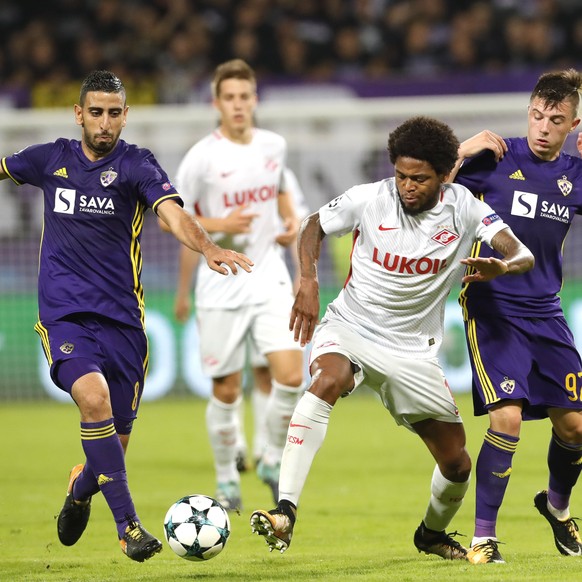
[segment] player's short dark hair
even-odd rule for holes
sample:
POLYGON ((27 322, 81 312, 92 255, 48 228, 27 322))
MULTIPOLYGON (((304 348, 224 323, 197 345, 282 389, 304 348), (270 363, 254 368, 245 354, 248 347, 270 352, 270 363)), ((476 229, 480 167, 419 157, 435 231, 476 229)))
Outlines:
POLYGON ((220 93, 220 86, 222 82, 228 79, 237 79, 251 81, 256 91, 256 76, 254 71, 243 59, 232 59, 219 65, 215 70, 211 85, 212 94, 214 98, 218 97, 220 93))
POLYGON ((540 76, 530 96, 530 103, 535 98, 541 99, 545 107, 555 107, 559 104, 568 100, 572 103, 575 117, 577 114, 580 101, 580 91, 582 87, 582 73, 572 68, 565 70, 545 73, 540 76))
POLYGON ((94 70, 83 80, 80 91, 79 104, 83 107, 87 93, 95 91, 110 93, 123 93, 124 101, 125 103, 125 88, 121 80, 112 72, 104 70, 94 70))
POLYGON ((436 119, 424 116, 417 116, 407 120, 390 133, 388 143, 389 158, 393 165, 398 157, 408 157, 429 163, 438 175, 448 175, 457 161, 459 142, 452 130, 447 124, 436 119))

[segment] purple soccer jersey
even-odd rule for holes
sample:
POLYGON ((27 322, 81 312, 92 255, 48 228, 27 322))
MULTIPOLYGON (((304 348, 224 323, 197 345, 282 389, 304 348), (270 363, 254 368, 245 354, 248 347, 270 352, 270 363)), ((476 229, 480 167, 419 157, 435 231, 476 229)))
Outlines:
MULTIPOLYGON (((465 286, 461 293, 460 302, 469 317, 478 314, 488 314, 533 317, 549 317, 562 313, 558 292, 562 286, 562 247, 575 214, 582 214, 582 160, 564 153, 552 162, 542 161, 531 152, 525 138, 506 139, 508 151, 500 162, 496 163, 490 151, 466 161, 461 168, 456 180, 490 205, 511 228, 516 235, 533 253, 536 261, 534 269, 517 277, 499 277, 488 283, 472 283, 465 286)), ((473 256, 497 256, 487 245, 480 245, 473 256)))
POLYGON ((17 185, 25 183, 42 188, 44 195, 44 223, 40 256, 38 294, 40 321, 54 321, 75 313, 96 313, 134 327, 144 328, 144 296, 140 278, 142 263, 140 240, 145 212, 149 206, 155 211, 162 201, 171 198, 182 204, 177 192, 151 152, 120 140, 115 149, 103 159, 92 162, 84 154, 78 140, 59 139, 52 143, 35 145, 2 159, 2 168, 17 185))
MULTIPOLYGON (((582 160, 563 153, 555 161, 544 162, 532 153, 525 138, 506 139, 508 150, 501 162, 496 162, 490 151, 469 160, 463 165, 456 180, 490 204, 516 235, 533 253, 536 261, 534 269, 518 276, 499 277, 488 283, 471 283, 463 287, 459 299, 464 313, 467 340, 473 373, 474 412, 484 415, 489 407, 502 399, 523 399, 523 419, 547 417, 547 407, 580 409, 582 386, 578 386, 582 364, 571 333, 564 318, 558 294, 562 286, 562 247, 575 214, 582 214, 582 160)), ((490 256, 495 253, 488 247, 481 245, 474 248, 473 256, 490 256)))

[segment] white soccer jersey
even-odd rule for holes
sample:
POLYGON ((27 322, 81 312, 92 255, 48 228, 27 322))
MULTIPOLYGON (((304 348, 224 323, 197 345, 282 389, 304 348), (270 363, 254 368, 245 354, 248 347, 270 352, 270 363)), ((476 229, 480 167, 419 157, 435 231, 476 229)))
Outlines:
POLYGON ((204 261, 199 261, 195 293, 197 307, 227 309, 264 302, 270 295, 270 289, 275 285, 290 284, 289 274, 275 241, 279 228, 278 199, 286 157, 286 141, 279 135, 263 129, 254 129, 252 140, 249 144, 238 144, 227 139, 217 130, 196 143, 187 153, 181 163, 177 173, 176 184, 187 211, 202 216, 217 218, 225 217, 238 207, 246 205, 245 213, 258 214, 252 223, 251 232, 247 234, 228 235, 224 233, 212 233, 212 238, 223 247, 244 253, 255 263, 251 274, 239 269, 236 276, 225 277, 211 270, 204 261))
POLYGON ((327 308, 325 319, 340 319, 347 323, 361 335, 376 342, 397 355, 427 358, 435 357, 442 342, 445 303, 452 286, 459 282, 463 265, 458 261, 469 256, 472 244, 477 240, 489 244, 496 233, 507 227, 488 205, 478 200, 465 188, 457 184, 444 184, 437 206, 416 216, 404 213, 393 178, 374 183, 355 186, 319 210, 321 226, 325 233, 341 236, 353 230, 354 241, 349 278, 339 295, 327 308))

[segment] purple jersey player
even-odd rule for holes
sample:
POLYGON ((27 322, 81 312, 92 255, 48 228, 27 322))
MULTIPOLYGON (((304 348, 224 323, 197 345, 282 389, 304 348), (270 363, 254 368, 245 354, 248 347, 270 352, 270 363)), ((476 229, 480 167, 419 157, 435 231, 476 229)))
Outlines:
MULTIPOLYGON (((465 284, 460 295, 473 374, 473 392, 475 415, 488 413, 490 423, 477 462, 475 534, 467 559, 474 563, 504 562, 497 546, 496 521, 512 469, 512 458, 518 445, 521 421, 549 417, 553 428, 548 453, 549 487, 535 495, 534 504, 551 525, 557 549, 564 555, 582 556, 582 545, 576 522, 570 517, 569 500, 582 466, 582 362, 563 314, 558 294, 562 286, 562 247, 575 215, 582 213, 582 161, 561 151, 567 136, 579 124, 578 109, 582 74, 572 70, 541 75, 531 95, 528 110, 528 132, 526 138, 503 139, 490 131, 484 131, 460 144, 457 180, 490 205, 535 255, 535 268, 521 277, 497 279, 483 285, 465 284)), ((483 244, 474 248, 474 256, 493 255, 483 244)))
POLYGON ((140 235, 146 210, 151 207, 181 242, 204 255, 209 267, 222 274, 229 274, 223 263, 236 275, 237 265, 248 272, 252 263, 243 255, 216 246, 198 222, 183 210, 180 197, 150 151, 126 143, 119 138, 128 113, 124 86, 115 75, 107 71, 94 71, 82 82, 79 105, 74 105, 75 121, 81 128, 81 140, 59 139, 52 143, 31 146, 1 160, 0 179, 10 178, 18 185, 26 183, 42 189, 44 196, 44 225, 40 256, 39 283, 39 320, 35 328, 40 336, 54 383, 69 393, 79 408, 81 440, 87 461, 72 468, 65 502, 57 521, 58 537, 65 546, 76 544, 88 522, 92 495, 102 492, 113 514, 122 550, 131 559, 142 562, 161 550, 161 542, 145 530, 138 517, 128 488, 124 455, 141 397, 148 360, 147 342, 144 329, 144 296, 140 280, 141 264, 140 235))

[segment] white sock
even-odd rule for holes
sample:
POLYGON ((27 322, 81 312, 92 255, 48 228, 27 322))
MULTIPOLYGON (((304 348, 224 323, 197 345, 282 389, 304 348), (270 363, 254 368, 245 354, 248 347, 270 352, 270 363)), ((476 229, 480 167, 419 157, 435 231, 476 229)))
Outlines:
POLYGON ((497 537, 493 536, 494 537, 488 536, 490 537, 473 537, 472 541, 471 542, 471 548, 472 548, 477 545, 488 541, 489 540, 497 541, 497 537))
POLYGON ((453 482, 446 479, 442 474, 437 464, 433 473, 431 484, 431 496, 424 520, 425 526, 429 529, 436 531, 442 531, 446 529, 461 506, 464 497, 469 485, 469 479, 465 482, 461 483, 453 482))
POLYGON ((273 380, 271 392, 269 396, 265 412, 266 424, 266 434, 267 440, 263 455, 264 462, 269 465, 274 465, 280 462, 281 456, 286 442, 287 432, 290 420, 301 392, 301 387, 292 387, 283 385, 273 380))
POLYGON ((252 391, 251 399, 252 399, 253 418, 254 424, 253 449, 253 455, 255 459, 259 459, 263 454, 266 444, 267 438, 266 419, 268 399, 270 395, 262 391, 255 387, 252 391))
POLYGON ((310 392, 305 392, 296 407, 289 425, 287 440, 282 456, 279 486, 279 499, 285 499, 297 506, 303 488, 316 453, 324 442, 332 406, 310 392))
POLYGON ((244 415, 245 411, 244 402, 243 398, 239 398, 237 401, 238 426, 237 435, 236 449, 237 455, 240 451, 245 457, 247 452, 247 444, 245 432, 244 427, 244 415))
POLYGON ((232 481, 239 482, 240 478, 236 466, 236 451, 237 435, 239 428, 239 419, 238 410, 240 399, 231 404, 225 403, 211 396, 206 409, 206 421, 210 442, 214 457, 217 482, 227 482, 232 481))
POLYGON ((550 513, 560 521, 567 521, 570 517, 570 511, 569 507, 562 510, 557 509, 551 504, 549 500, 547 502, 547 507, 550 513))

